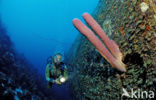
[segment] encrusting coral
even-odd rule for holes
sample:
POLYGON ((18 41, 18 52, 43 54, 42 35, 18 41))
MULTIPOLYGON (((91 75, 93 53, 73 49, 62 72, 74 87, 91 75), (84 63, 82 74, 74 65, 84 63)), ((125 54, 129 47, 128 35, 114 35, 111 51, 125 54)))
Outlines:
POLYGON ((83 16, 83 17, 85 20, 94 31, 96 32, 100 39, 98 39, 98 37, 85 25, 78 19, 74 19, 73 22, 74 25, 80 32, 81 33, 85 36, 87 37, 87 38, 94 46, 105 59, 114 67, 121 71, 126 72, 125 64, 122 61, 122 55, 117 44, 112 40, 109 39, 100 26, 88 13, 84 13, 83 16))
POLYGON ((142 99, 144 100, 149 99, 153 99, 148 97, 148 94, 142 98, 134 98, 122 96, 123 92, 123 88, 130 93, 132 88, 135 91, 141 90, 142 91, 156 91, 156 61, 156 20, 155 22, 156 16, 156 11, 155 9, 156 1, 152 0, 100 0, 96 10, 92 14, 98 23, 102 28, 106 34, 111 39, 116 43, 117 43, 123 55, 123 61, 126 66, 127 72, 123 73, 114 69, 110 65, 99 53, 96 49, 87 38, 79 34, 69 52, 68 62, 69 60, 75 71, 72 73, 76 76, 70 82, 71 91, 73 89, 74 100, 123 100, 142 99), (146 12, 142 12, 139 5, 143 2, 147 3, 149 7, 146 12))

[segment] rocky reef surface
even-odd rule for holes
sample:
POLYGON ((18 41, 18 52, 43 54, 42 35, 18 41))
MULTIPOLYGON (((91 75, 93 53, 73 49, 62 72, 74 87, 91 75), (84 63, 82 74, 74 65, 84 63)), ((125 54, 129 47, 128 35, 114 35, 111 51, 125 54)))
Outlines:
POLYGON ((126 65, 127 72, 123 73, 112 68, 110 64, 107 62, 84 36, 80 35, 77 38, 71 49, 70 49, 68 61, 70 62, 74 69, 73 74, 77 77, 74 77, 70 82, 71 89, 76 100, 113 100, 130 99, 134 99, 138 98, 143 99, 151 98, 149 92, 150 91, 156 92, 156 49, 156 0, 99 0, 99 3, 93 15, 96 20, 101 26, 109 37, 115 41, 118 45, 123 54, 123 61, 126 65), (123 88, 128 91, 130 97, 122 96, 123 88), (134 92, 135 90, 137 95, 133 97, 131 93, 132 88, 134 92), (147 91, 147 94, 140 96, 141 91, 147 91))
POLYGON ((46 83, 45 85, 44 82, 41 76, 32 65, 28 62, 24 56, 25 55, 18 54, 14 49, 13 43, 11 41, 8 35, 6 34, 7 32, 0 20, 0 100, 56 100, 58 99, 50 89, 49 91, 46 87, 46 83))

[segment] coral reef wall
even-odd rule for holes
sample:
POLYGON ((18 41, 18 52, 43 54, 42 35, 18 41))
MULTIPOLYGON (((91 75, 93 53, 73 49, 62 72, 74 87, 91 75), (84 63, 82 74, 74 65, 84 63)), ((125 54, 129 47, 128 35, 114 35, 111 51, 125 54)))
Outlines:
POLYGON ((41 77, 41 76, 32 65, 28 62, 24 56, 25 55, 18 54, 14 49, 13 43, 12 42, 7 34, 7 32, 2 23, 0 19, 0 100, 53 100, 57 100, 56 97, 53 92, 46 89, 46 85, 41 77), (41 84, 38 84, 39 83, 41 84))
MULTIPOLYGON (((69 52, 70 57, 68 59, 72 66, 76 70, 73 70, 73 74, 76 74, 70 82, 71 88, 76 100, 119 100, 123 98, 131 99, 131 97, 122 97, 123 89, 127 90, 130 94, 132 88, 137 91, 138 89, 141 91, 156 91, 156 49, 156 0, 100 0, 96 11, 93 15, 96 20, 101 26, 109 37, 115 41, 119 46, 123 54, 123 60, 127 68, 127 72, 122 73, 112 68, 110 64, 105 60, 84 36, 79 35, 69 52)), ((144 95, 143 99, 146 99, 144 95)))

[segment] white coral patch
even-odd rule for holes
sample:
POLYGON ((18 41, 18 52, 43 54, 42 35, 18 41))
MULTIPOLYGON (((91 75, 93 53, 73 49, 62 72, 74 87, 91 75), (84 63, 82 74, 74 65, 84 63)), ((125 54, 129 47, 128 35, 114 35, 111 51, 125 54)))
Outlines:
POLYGON ((141 10, 142 12, 146 12, 149 8, 148 4, 144 2, 143 1, 140 5, 141 10))
POLYGON ((106 19, 103 23, 103 26, 102 27, 105 33, 110 37, 112 36, 112 32, 111 21, 110 19, 106 19))

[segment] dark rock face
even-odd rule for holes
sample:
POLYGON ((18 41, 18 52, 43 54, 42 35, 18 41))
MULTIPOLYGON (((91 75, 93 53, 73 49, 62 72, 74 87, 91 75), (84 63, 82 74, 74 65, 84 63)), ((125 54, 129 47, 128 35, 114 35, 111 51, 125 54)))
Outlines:
MULTIPOLYGON (((122 97, 123 88, 128 91, 131 96, 131 89, 138 91, 138 89, 142 91, 151 91, 156 92, 156 50, 156 2, 153 0, 100 0, 96 11, 94 15, 95 18, 104 30, 108 36, 114 40, 119 46, 123 54, 123 60, 127 67, 127 72, 122 73, 112 68, 107 62, 89 42, 84 36, 79 36, 73 45, 69 54, 71 58, 68 58, 75 70, 72 74, 76 74, 71 82, 71 87, 76 100, 110 100, 131 99, 136 99, 131 97, 125 97, 127 96, 122 97)), ((147 99, 145 96, 141 99, 147 99)))
POLYGON ((33 67, 25 58, 14 51, 12 42, 11 41, 9 37, 6 33, 6 31, 2 24, 0 20, 0 99, 3 100, 25 100, 47 100, 47 99, 51 100, 51 98, 55 99, 55 97, 53 97, 53 95, 46 93, 46 88, 43 87, 46 86, 41 79, 39 75, 40 74, 35 73, 36 71, 33 67), (39 83, 41 84, 38 84, 39 83))

